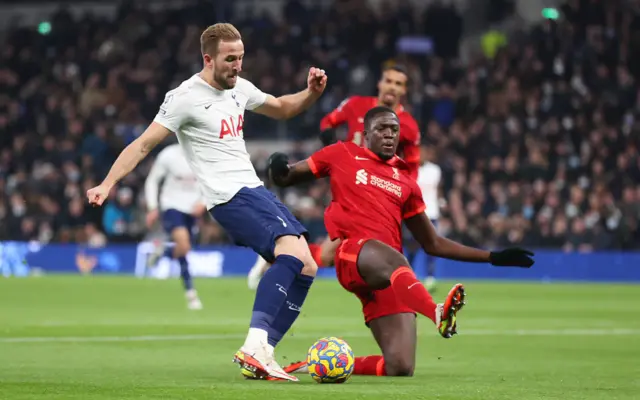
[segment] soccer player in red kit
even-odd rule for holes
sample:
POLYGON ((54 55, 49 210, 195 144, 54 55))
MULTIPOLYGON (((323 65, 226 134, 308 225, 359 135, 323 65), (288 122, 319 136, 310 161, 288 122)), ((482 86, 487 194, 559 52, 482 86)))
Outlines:
MULTIPOLYGON (((325 214, 325 223, 331 238, 342 240, 334 258, 338 280, 346 290, 355 294, 362 302, 365 321, 380 347, 382 354, 355 358, 354 375, 412 376, 414 370, 416 346, 416 312, 432 320, 443 338, 451 338, 457 331, 456 315, 464 303, 464 287, 460 284, 455 284, 442 304, 436 304, 427 290, 416 277, 402 251, 401 225, 403 221, 426 252, 439 257, 475 263, 490 263, 495 266, 530 267, 534 262, 531 252, 517 248, 494 252, 468 247, 439 236, 424 211, 426 207, 416 181, 406 174, 408 164, 395 155, 401 130, 399 119, 394 111, 386 107, 374 107, 364 117, 366 148, 351 142, 340 142, 324 148, 305 160, 289 166, 287 155, 278 152, 270 157, 269 174, 277 186, 288 186, 321 177, 330 177, 333 199, 325 214)), ((285 370, 291 373, 305 371, 306 362, 290 364, 285 370)))
MULTIPOLYGON (((360 146, 364 146, 364 117, 367 111, 377 106, 385 106, 395 111, 399 118, 400 128, 399 142, 395 153, 402 158, 408 166, 404 172, 417 179, 421 160, 420 137, 418 125, 414 118, 408 113, 400 103, 402 98, 406 95, 408 76, 407 72, 403 66, 395 64, 385 68, 377 85, 378 89, 378 96, 352 96, 344 100, 338 107, 323 118, 320 124, 321 133, 320 137, 324 145, 329 145, 337 141, 335 128, 344 124, 348 125, 348 133, 346 142, 352 142, 360 146)), ((332 266, 334 262, 334 255, 340 241, 331 241, 328 237, 322 244, 309 243, 309 247, 314 259, 319 266, 332 266)), ((251 269, 248 276, 248 286, 254 290, 257 286, 261 277, 270 265, 258 256, 256 263, 251 269)))
MULTIPOLYGON (((352 142, 360 146, 365 146, 364 135, 364 117, 367 111, 377 106, 385 106, 395 111, 400 124, 399 142, 395 153, 403 159, 407 167, 404 172, 417 179, 421 159, 420 142, 420 134, 417 122, 404 108, 400 103, 407 90, 408 75, 406 70, 402 65, 394 64, 385 68, 377 85, 378 89, 378 96, 352 96, 343 101, 338 107, 323 118, 320 125, 322 142, 326 145, 334 143, 336 139, 335 128, 346 123, 348 127, 347 142, 352 142)), ((333 265, 335 251, 340 242, 327 239, 320 245, 311 243, 310 248, 316 262, 320 266, 326 266, 333 265)))

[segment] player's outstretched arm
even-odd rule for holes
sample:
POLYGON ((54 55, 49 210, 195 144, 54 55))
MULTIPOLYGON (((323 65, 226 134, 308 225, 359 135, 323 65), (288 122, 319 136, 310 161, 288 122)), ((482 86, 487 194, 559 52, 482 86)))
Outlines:
POLYGON ((276 97, 269 95, 263 104, 253 110, 258 113, 276 119, 289 119, 299 114, 309 108, 322 95, 327 83, 327 77, 324 70, 313 67, 309 69, 308 80, 308 87, 303 91, 293 94, 276 97))
POLYGON ((535 261, 531 258, 535 253, 517 248, 510 248, 496 252, 491 252, 463 245, 438 235, 433 225, 424 212, 421 212, 405 220, 405 223, 415 238, 422 246, 427 253, 434 256, 460 261, 482 263, 488 262, 495 266, 524 267, 531 267, 535 261))
POLYGON ((290 166, 287 154, 277 152, 270 156, 268 162, 268 169, 270 178, 277 186, 284 187, 290 186, 315 179, 315 176, 309 164, 308 160, 301 161, 290 166))
POLYGON ((88 202, 93 205, 99 206, 103 204, 113 186, 136 167, 140 161, 146 157, 154 147, 170 134, 169 130, 156 122, 152 122, 150 126, 143 132, 143 134, 131 143, 121 152, 111 168, 107 176, 100 185, 87 191, 88 202))

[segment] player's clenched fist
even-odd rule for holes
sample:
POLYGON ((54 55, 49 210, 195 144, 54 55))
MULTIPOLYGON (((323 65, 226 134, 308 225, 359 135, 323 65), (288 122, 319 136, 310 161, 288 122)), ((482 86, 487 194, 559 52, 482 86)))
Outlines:
POLYGON ((99 185, 99 186, 92 188, 87 191, 87 196, 89 204, 96 206, 101 206, 107 198, 109 193, 110 189, 104 185, 99 185))
POLYGON ((309 90, 317 93, 321 93, 325 90, 327 82, 327 77, 324 70, 316 67, 312 67, 309 69, 308 82, 308 86, 309 90))

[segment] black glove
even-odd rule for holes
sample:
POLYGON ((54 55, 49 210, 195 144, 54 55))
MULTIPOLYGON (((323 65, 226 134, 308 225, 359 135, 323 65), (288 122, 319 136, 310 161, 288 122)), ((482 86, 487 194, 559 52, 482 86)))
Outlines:
POLYGON ((519 248, 508 248, 501 251, 491 252, 489 258, 490 263, 494 266, 511 267, 518 267, 529 268, 536 262, 530 257, 534 256, 534 252, 519 248))
POLYGON ((337 140, 336 133, 334 129, 328 129, 321 132, 319 137, 324 146, 328 146, 337 142, 337 140))
POLYGON ((289 174, 289 158, 285 153, 276 152, 271 155, 268 160, 268 172, 270 177, 276 185, 281 186, 283 182, 281 181, 289 174))

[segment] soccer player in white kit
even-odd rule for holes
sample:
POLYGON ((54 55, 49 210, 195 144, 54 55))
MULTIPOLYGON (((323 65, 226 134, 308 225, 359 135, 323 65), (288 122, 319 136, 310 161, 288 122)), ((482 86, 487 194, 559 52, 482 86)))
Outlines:
POLYGON ((235 353, 234 362, 239 363, 245 374, 251 372, 253 377, 297 381, 296 377, 285 373, 275 360, 274 348, 296 319, 317 271, 317 266, 309 251, 305 229, 276 197, 263 186, 253 167, 243 139, 243 116, 246 109, 277 119, 291 118, 305 110, 320 97, 326 86, 327 78, 323 70, 312 67, 309 71, 306 89, 297 93, 276 98, 261 91, 248 81, 239 77, 244 56, 244 48, 239 31, 232 24, 220 23, 209 27, 201 34, 201 49, 204 65, 202 71, 183 82, 179 87, 168 92, 155 119, 143 134, 124 149, 101 184, 87 191, 88 201, 94 205, 102 205, 114 185, 127 174, 162 140, 174 131, 198 181, 209 211, 237 243, 251 248, 272 264, 257 289, 249 331, 243 346, 235 353))
POLYGON ((179 144, 171 144, 163 149, 156 158, 145 183, 145 197, 147 205, 147 214, 146 223, 150 229, 159 218, 165 232, 169 235, 175 246, 165 250, 162 240, 158 244, 154 253, 149 257, 148 266, 155 266, 160 258, 164 256, 178 261, 180 268, 180 275, 182 280, 189 309, 198 310, 202 308, 202 304, 194 287, 186 256, 191 249, 191 241, 197 220, 206 210, 195 175, 189 165, 179 144))
MULTIPOLYGON (((439 195, 439 190, 442 172, 440 167, 433 162, 435 158, 435 154, 433 149, 424 145, 421 149, 421 165, 418 170, 417 183, 421 190, 424 201, 427 206, 425 213, 437 230, 437 222, 440 216, 439 195)), ((434 291, 436 283, 435 276, 435 257, 426 254, 426 278, 425 285, 429 291, 434 291)), ((412 265, 415 263, 411 260, 412 265)))

